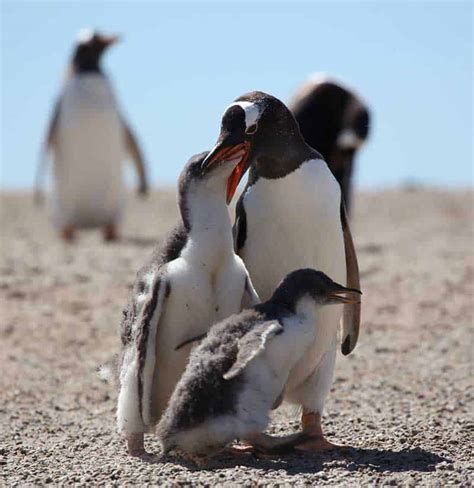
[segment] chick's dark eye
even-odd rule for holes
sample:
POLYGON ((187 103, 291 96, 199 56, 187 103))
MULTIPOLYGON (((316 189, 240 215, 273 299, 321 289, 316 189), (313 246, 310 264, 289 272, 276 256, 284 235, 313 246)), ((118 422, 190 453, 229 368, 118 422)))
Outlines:
POLYGON ((257 130, 258 127, 257 124, 253 124, 247 128, 245 132, 246 132, 246 134, 250 135, 254 134, 257 130))

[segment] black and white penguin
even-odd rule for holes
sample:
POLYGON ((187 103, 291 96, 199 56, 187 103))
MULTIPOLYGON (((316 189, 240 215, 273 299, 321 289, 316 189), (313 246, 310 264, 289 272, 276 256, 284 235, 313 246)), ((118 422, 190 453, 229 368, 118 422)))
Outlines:
POLYGON ((369 109, 363 100, 352 90, 335 80, 323 75, 316 75, 300 87, 290 102, 289 107, 299 124, 301 132, 307 143, 322 154, 329 167, 340 184, 345 201, 346 208, 349 212, 352 196, 352 177, 355 157, 357 152, 366 141, 368 136, 370 118, 369 109))
MULTIPOLYGON (((250 165, 248 182, 238 202, 234 230, 236 251, 242 257, 261 300, 268 300, 281 279, 293 270, 305 267, 319 269, 340 283, 345 283, 352 288, 360 288, 357 260, 341 195, 340 187, 321 155, 306 143, 292 114, 279 99, 261 92, 252 92, 240 97, 226 109, 221 121, 221 132, 216 145, 203 163, 215 164, 233 147, 244 147, 247 154, 228 179, 227 200, 231 199, 243 174, 250 165)), ((284 399, 303 407, 302 423, 304 431, 313 437, 306 445, 309 449, 328 449, 333 446, 322 435, 321 420, 324 404, 332 382, 336 354, 337 336, 341 315, 339 308, 327 307, 316 312, 318 326, 314 343, 291 371, 284 399)), ((360 316, 360 304, 347 304, 344 309, 342 352, 348 355, 354 348, 358 339, 360 316)))
POLYGON ((117 228, 124 207, 125 193, 122 170, 123 161, 128 157, 133 161, 139 178, 139 194, 147 194, 148 188, 145 167, 141 150, 133 133, 122 115, 110 81, 101 69, 101 57, 108 48, 119 40, 117 36, 109 36, 90 30, 83 30, 80 34, 74 49, 68 75, 55 106, 46 137, 44 152, 37 174, 37 201, 41 200, 41 181, 48 153, 53 153, 53 192, 52 205, 53 221, 60 230, 62 238, 67 241, 73 240, 77 228, 102 227, 105 240, 115 240, 118 236, 117 228))
POLYGON ((174 449, 194 459, 216 453, 234 440, 241 439, 265 451, 279 447, 282 439, 287 443, 287 438, 276 438, 263 434, 269 424, 269 412, 279 405, 286 389, 290 373, 314 342, 320 327, 317 312, 324 305, 359 302, 360 291, 346 288, 336 283, 323 273, 310 269, 302 269, 290 273, 281 283, 268 301, 230 317, 212 327, 204 340, 191 354, 187 367, 171 397, 168 407, 156 430, 165 454, 174 449))
POLYGON ((121 328, 121 335, 123 350, 119 377, 120 387, 117 409, 118 428, 126 437, 130 455, 144 455, 143 433, 149 431, 160 419, 175 386, 185 368, 192 345, 180 346, 194 336, 206 333, 212 324, 259 301, 242 260, 233 252, 232 225, 225 200, 225 189, 228 177, 245 154, 239 147, 214 164, 200 167, 207 153, 197 155, 190 159, 180 176, 178 199, 181 221, 161 249, 157 250, 149 263, 138 272, 130 303, 125 310, 121 328))

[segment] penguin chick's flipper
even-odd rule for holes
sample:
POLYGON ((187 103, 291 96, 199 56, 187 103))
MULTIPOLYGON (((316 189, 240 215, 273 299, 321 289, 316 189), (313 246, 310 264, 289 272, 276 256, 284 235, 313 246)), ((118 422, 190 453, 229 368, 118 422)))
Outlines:
POLYGON ((257 325, 257 326, 252 329, 238 341, 238 352, 236 361, 232 366, 223 376, 224 379, 229 380, 236 377, 244 370, 248 363, 258 356, 262 352, 264 351, 267 341, 276 335, 282 333, 284 329, 279 322, 273 321, 268 321, 257 325))
POLYGON ((146 285, 136 299, 138 312, 134 320, 128 322, 127 330, 122 333, 125 341, 123 357, 120 374, 120 389, 117 410, 117 421, 119 430, 123 432, 127 438, 128 448, 134 448, 130 444, 130 440, 135 433, 139 435, 148 430, 153 421, 153 414, 151 408, 152 387, 156 360, 155 355, 156 336, 161 316, 166 305, 166 298, 169 288, 166 278, 156 269, 152 269, 147 276, 146 285))
POLYGON ((132 160, 134 164, 137 174, 139 181, 139 193, 143 195, 147 193, 149 188, 148 183, 144 161, 143 154, 141 150, 137 140, 131 129, 122 117, 122 123, 125 135, 125 143, 126 149, 132 160))
MULTIPOLYGON (((356 346, 359 334, 361 311, 361 302, 354 304, 344 304, 343 321, 342 329, 343 329, 341 350, 344 355, 350 354, 356 346)), ((341 221, 342 225, 345 249, 347 281, 347 287, 351 288, 360 289, 360 280, 358 262, 356 253, 351 234, 344 204, 341 199, 341 221)))

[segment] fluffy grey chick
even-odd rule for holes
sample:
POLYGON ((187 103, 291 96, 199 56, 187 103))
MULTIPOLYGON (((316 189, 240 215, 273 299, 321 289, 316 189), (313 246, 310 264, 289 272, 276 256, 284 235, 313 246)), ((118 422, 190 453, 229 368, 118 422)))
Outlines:
POLYGON ((175 348, 189 338, 207 332, 211 325, 259 301, 242 260, 234 252, 232 238, 232 226, 225 199, 227 180, 244 156, 244 152, 238 148, 225 156, 221 162, 203 167, 202 163, 207 153, 202 153, 191 158, 180 175, 178 200, 181 217, 178 229, 138 274, 130 302, 125 311, 121 329, 122 351, 120 370, 120 386, 117 404, 117 427, 126 438, 129 454, 136 456, 146 455, 144 448, 144 434, 156 426, 187 363, 191 347, 175 348))
POLYGON ((313 319, 317 308, 325 305, 350 303, 359 301, 360 290, 346 288, 336 283, 323 273, 312 269, 300 269, 287 275, 268 301, 230 317, 212 327, 207 336, 191 355, 185 371, 172 394, 167 408, 156 430, 165 454, 174 449, 191 458, 215 454, 233 440, 240 439, 263 448, 271 448, 278 443, 277 439, 262 434, 268 425, 270 411, 278 405, 283 397, 289 374, 292 368, 314 341, 317 330, 313 319))

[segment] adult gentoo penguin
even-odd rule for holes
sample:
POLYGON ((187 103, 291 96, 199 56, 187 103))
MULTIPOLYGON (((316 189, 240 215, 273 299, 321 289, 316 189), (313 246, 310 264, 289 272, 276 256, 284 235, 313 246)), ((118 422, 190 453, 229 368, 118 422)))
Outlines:
POLYGON ((118 235, 117 227, 123 210, 125 193, 122 171, 122 163, 128 156, 133 161, 139 177, 139 194, 146 194, 148 187, 142 153, 135 137, 121 113, 110 81, 103 72, 100 63, 104 51, 119 40, 117 36, 109 36, 89 30, 81 32, 74 49, 68 75, 55 106, 48 130, 45 145, 45 153, 38 169, 37 196, 41 194, 39 188, 47 153, 51 151, 53 158, 53 198, 52 203, 53 221, 59 227, 63 240, 70 241, 74 238, 76 229, 90 227, 102 227, 105 240, 115 240, 118 235))
POLYGON ((133 455, 144 454, 143 433, 148 431, 158 422, 172 392, 186 365, 192 344, 179 347, 189 339, 206 332, 213 323, 256 303, 258 299, 241 258, 234 253, 232 237, 232 226, 225 201, 225 189, 228 177, 246 153, 238 146, 215 163, 202 168, 201 164, 207 153, 194 156, 188 163, 180 176, 178 197, 181 221, 162 248, 155 253, 150 262, 139 271, 130 303, 124 312, 121 331, 123 349, 120 373, 120 388, 117 410, 118 429, 126 436, 129 452, 133 455))
POLYGON ((321 153, 341 186, 347 211, 350 210, 352 191, 352 177, 355 157, 357 152, 367 139, 368 135, 370 115, 369 110, 364 101, 352 90, 340 82, 323 75, 316 75, 300 87, 290 102, 289 107, 299 124, 301 132, 307 143, 321 153))
POLYGON ((165 454, 174 448, 189 456, 208 456, 215 453, 237 438, 244 440, 265 451, 279 446, 280 439, 263 434, 268 425, 270 411, 280 403, 291 370, 314 342, 319 326, 315 319, 315 312, 324 305, 359 302, 359 291, 346 288, 334 282, 323 273, 310 269, 302 269, 290 273, 281 283, 268 301, 230 317, 212 327, 204 340, 192 353, 185 371, 172 394, 168 407, 156 430, 165 454))
MULTIPOLYGON (((306 143, 292 114, 279 99, 261 92, 252 92, 240 97, 226 109, 222 118, 220 138, 203 164, 215 164, 234 148, 244 147, 246 155, 233 172, 228 182, 227 200, 231 199, 243 174, 250 165, 248 182, 237 206, 234 233, 237 253, 243 258, 260 298, 267 301, 281 279, 293 270, 305 267, 321 270, 339 283, 346 283, 348 287, 360 289, 357 260, 339 186, 321 155, 306 143)), ((303 406, 302 424, 304 431, 313 438, 304 447, 316 449, 327 449, 333 447, 323 436, 321 420, 325 399, 331 386, 336 354, 337 331, 341 316, 340 310, 334 307, 327 307, 316 312, 315 316, 318 326, 314 343, 291 371, 285 395, 286 401, 303 406)), ((354 348, 358 338, 360 315, 360 304, 346 304, 343 317, 342 353, 348 355, 354 348)))

